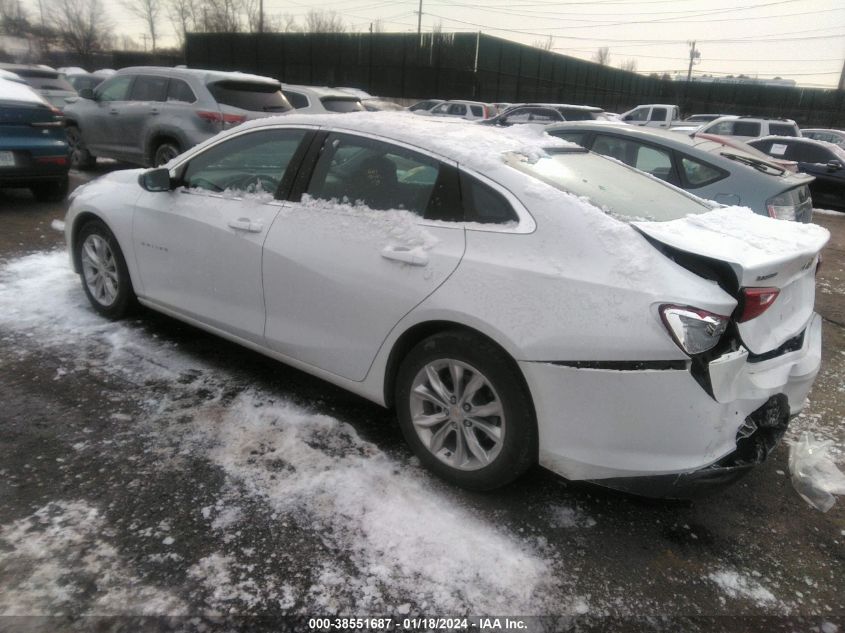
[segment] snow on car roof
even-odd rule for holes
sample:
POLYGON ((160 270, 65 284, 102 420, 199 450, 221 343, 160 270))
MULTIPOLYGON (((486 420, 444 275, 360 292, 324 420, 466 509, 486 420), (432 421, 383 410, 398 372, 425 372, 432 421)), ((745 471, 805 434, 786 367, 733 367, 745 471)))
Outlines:
POLYGON ((10 101, 14 101, 44 105, 49 107, 49 105, 43 98, 27 85, 0 76, 0 100, 10 101))
POLYGON ((447 119, 419 117, 409 112, 355 112, 342 114, 294 114, 258 119, 241 124, 236 130, 273 125, 316 125, 334 129, 369 134, 408 144, 476 169, 487 169, 504 164, 499 157, 504 152, 518 152, 533 155, 541 154, 546 147, 577 147, 572 143, 546 135, 542 126, 529 124, 504 128, 496 128, 458 119, 447 119))

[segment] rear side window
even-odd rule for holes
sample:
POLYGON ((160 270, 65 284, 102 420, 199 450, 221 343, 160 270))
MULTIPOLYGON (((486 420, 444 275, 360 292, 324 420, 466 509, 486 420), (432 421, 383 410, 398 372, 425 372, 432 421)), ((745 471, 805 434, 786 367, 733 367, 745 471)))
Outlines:
POLYGON ((559 110, 565 120, 570 121, 593 120, 595 117, 595 113, 588 111, 576 109, 559 110))
POLYGON ((473 115, 477 117, 483 117, 483 110, 481 106, 474 105, 470 105, 470 109, 473 115))
POLYGON ((798 136, 796 127, 792 125, 788 124, 769 124, 769 131, 771 135, 778 136, 787 136, 796 137, 798 136))
POLYGON ((294 109, 282 93, 279 85, 268 84, 255 82, 235 81, 219 81, 208 85, 208 89, 219 104, 250 111, 265 112, 284 112, 294 109))
POLYGON ((733 121, 733 135, 738 136, 760 137, 761 133, 761 126, 759 122, 745 121, 733 121))
POLYGON ((681 158, 681 165, 686 179, 690 187, 698 187, 713 183, 725 177, 726 173, 712 166, 685 156, 681 158))
POLYGON ((188 84, 184 81, 177 79, 171 79, 169 83, 167 98, 168 101, 173 101, 189 103, 193 103, 196 101, 196 97, 188 84))
POLYGON ((304 94, 292 91, 286 90, 282 92, 288 100, 295 109, 305 108, 309 106, 309 100, 304 94))
POLYGON ((320 100, 327 111, 340 113, 351 112, 366 111, 359 99, 352 99, 329 97, 327 97, 320 100))
POLYGON ((162 102, 167 99, 168 77, 138 75, 134 83, 129 98, 134 101, 151 101, 162 102))
POLYGON ((466 221, 481 223, 495 223, 499 224, 511 222, 516 222, 518 218, 515 212, 504 196, 479 180, 461 171, 460 177, 461 193, 466 221))
POLYGON ((465 104, 452 104, 449 106, 448 113, 451 115, 458 115, 462 116, 466 115, 467 110, 465 104))
MULTIPOLYGON (((435 202, 442 205, 435 194, 444 167, 437 160, 391 144, 364 138, 341 134, 330 134, 327 139, 306 192, 311 197, 320 199, 345 201, 351 204, 360 203, 373 210, 406 210, 421 216, 429 217, 429 206, 435 202)), ((446 209, 439 208, 437 213, 439 220, 448 214, 446 209)))

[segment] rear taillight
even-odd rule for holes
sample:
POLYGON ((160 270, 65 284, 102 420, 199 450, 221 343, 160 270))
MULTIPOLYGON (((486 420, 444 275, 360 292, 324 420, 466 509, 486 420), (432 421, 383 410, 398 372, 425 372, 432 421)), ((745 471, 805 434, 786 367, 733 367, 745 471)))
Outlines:
POLYGON ((247 119, 245 115, 224 114, 220 112, 212 111, 202 111, 202 110, 195 113, 201 118, 208 121, 219 124, 223 127, 233 127, 243 122, 247 119))
POLYGON ((68 164, 68 158, 65 156, 42 156, 40 157, 35 157, 34 159, 36 163, 41 164, 50 164, 54 165, 63 166, 68 164))
POLYGON ((43 121, 31 122, 30 126, 38 128, 57 128, 62 127, 66 124, 62 118, 58 120, 48 121, 43 121))
POLYGON ((664 305, 659 308, 661 320, 675 342, 682 350, 691 355, 702 353, 717 345, 729 322, 729 317, 717 314, 704 310, 688 306, 664 305))
POLYGON ((766 206, 770 217, 783 220, 796 220, 797 202, 791 194, 791 192, 784 192, 766 201, 766 206))
POLYGON ((780 289, 773 287, 763 287, 759 288, 741 288, 742 296, 739 311, 739 315, 736 320, 740 323, 746 322, 759 316, 767 310, 775 301, 779 295, 780 289))

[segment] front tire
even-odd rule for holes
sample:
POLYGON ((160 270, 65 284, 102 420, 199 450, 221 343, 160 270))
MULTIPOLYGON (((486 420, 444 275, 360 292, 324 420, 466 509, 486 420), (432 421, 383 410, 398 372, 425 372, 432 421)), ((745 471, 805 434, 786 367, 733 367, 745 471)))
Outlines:
POLYGON ((153 166, 158 167, 163 165, 181 153, 181 150, 177 144, 170 141, 161 143, 157 146, 153 156, 153 166))
POLYGON ((487 340, 462 331, 450 331, 435 335, 419 343, 404 359, 397 374, 395 397, 398 418, 404 437, 423 465, 448 482, 468 489, 487 490, 503 486, 520 476, 537 460, 537 427, 532 403, 517 366, 504 352, 487 340))
POLYGON ((110 319, 119 319, 131 313, 137 306, 137 299, 133 288, 124 257, 115 237, 105 224, 99 220, 90 220, 80 229, 75 246, 75 257, 78 268, 81 272, 82 285, 89 302, 98 313, 110 319))

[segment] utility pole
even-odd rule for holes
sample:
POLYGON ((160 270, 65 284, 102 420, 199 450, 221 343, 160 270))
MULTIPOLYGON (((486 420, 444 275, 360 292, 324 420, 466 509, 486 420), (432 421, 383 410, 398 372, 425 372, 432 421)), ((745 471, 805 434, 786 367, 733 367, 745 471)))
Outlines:
POLYGON ((843 63, 843 68, 840 77, 838 85, 838 89, 841 90, 845 90, 845 63, 843 63))
POLYGON ((418 39, 420 43, 420 45, 422 44, 421 33, 421 29, 422 7, 422 0, 419 0, 418 21, 418 39))
POLYGON ((689 65, 687 78, 687 82, 691 81, 692 68, 695 63, 700 59, 701 55, 700 51, 696 49, 696 41, 691 41, 687 43, 690 45, 689 61, 689 65))
POLYGON ((259 0, 259 16, 258 33, 264 33, 264 0, 259 0))

